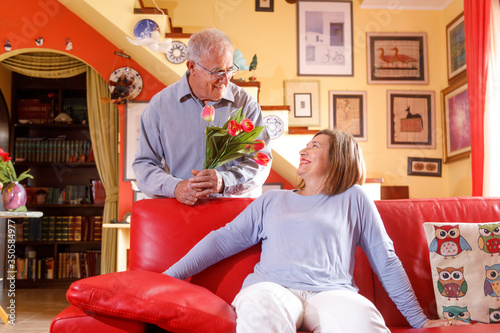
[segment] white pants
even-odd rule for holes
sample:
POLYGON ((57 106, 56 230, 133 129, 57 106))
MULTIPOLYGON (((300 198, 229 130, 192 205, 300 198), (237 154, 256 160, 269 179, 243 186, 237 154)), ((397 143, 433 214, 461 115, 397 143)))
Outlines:
POLYGON ((232 304, 235 308, 237 315, 237 333, 263 333, 267 332, 278 333, 294 333, 299 329, 310 331, 314 333, 390 333, 380 313, 369 300, 355 292, 340 290, 320 292, 310 292, 285 288, 277 284, 269 282, 255 284, 241 290, 235 298, 232 304))

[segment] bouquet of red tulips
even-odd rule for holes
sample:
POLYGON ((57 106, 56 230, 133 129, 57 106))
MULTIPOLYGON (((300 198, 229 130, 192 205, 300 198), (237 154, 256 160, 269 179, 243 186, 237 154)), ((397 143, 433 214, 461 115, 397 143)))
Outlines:
MULTIPOLYGON (((207 126, 206 131, 206 152, 204 164, 204 169, 213 169, 235 159, 255 152, 254 159, 258 164, 266 166, 270 159, 266 154, 258 151, 262 150, 265 146, 265 142, 261 140, 255 140, 260 134, 265 126, 255 126, 251 120, 246 118, 239 107, 229 118, 222 127, 216 126, 207 126)), ((202 118, 208 122, 213 122, 215 115, 215 111, 213 106, 205 106, 202 113, 202 118)))

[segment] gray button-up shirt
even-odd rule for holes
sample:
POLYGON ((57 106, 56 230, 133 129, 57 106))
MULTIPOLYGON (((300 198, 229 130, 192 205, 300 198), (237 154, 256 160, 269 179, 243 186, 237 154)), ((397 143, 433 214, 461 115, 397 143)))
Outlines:
MULTIPOLYGON (((192 178, 191 169, 202 170, 205 156, 206 140, 205 130, 208 124, 201 116, 204 105, 192 93, 187 80, 188 70, 180 80, 164 89, 154 96, 142 114, 138 145, 133 167, 139 189, 146 194, 152 196, 174 197, 174 190, 179 181, 192 178)), ((236 159, 217 168, 225 183, 224 196, 258 196, 261 192, 261 187, 269 175, 271 162, 265 167, 259 165, 253 160, 253 156, 247 156, 236 159)), ((241 107, 247 118, 251 119, 256 126, 264 126, 260 107, 256 100, 242 89, 230 81, 223 97, 218 102, 209 102, 215 109, 215 116, 213 124, 220 126, 224 125, 231 113, 241 107)), ((270 138, 268 132, 264 129, 258 139, 265 141, 266 145, 263 151, 271 158, 270 138)))

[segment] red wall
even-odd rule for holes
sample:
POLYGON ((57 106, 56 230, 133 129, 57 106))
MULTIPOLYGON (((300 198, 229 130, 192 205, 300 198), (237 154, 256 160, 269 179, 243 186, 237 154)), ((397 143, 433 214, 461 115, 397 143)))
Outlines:
MULTIPOLYGON (((58 50, 80 59, 98 71, 106 81, 116 68, 127 66, 135 69, 141 74, 144 84, 142 92, 135 100, 150 100, 153 95, 166 86, 134 61, 125 59, 115 55, 113 51, 121 51, 94 29, 56 0, 24 0, 22 1, 3 1, 0 13, 0 55, 6 53, 3 46, 8 38, 13 50, 36 48, 41 51, 58 50), (42 47, 37 47, 34 40, 40 36, 45 39, 42 47), (74 49, 66 52, 66 38, 70 38, 74 49)), ((129 182, 123 182, 123 158, 120 157, 119 174, 119 218, 121 219, 125 213, 131 210, 134 195, 129 182)), ((124 107, 120 107, 120 152, 124 152, 124 107)))

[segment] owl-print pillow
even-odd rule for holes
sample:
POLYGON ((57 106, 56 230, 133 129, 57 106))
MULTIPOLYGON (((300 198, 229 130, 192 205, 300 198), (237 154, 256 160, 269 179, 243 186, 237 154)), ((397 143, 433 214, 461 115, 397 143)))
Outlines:
POLYGON ((434 292, 439 316, 445 319, 457 319, 467 322, 500 323, 500 221, 491 223, 424 223, 424 228, 428 242, 434 292))

